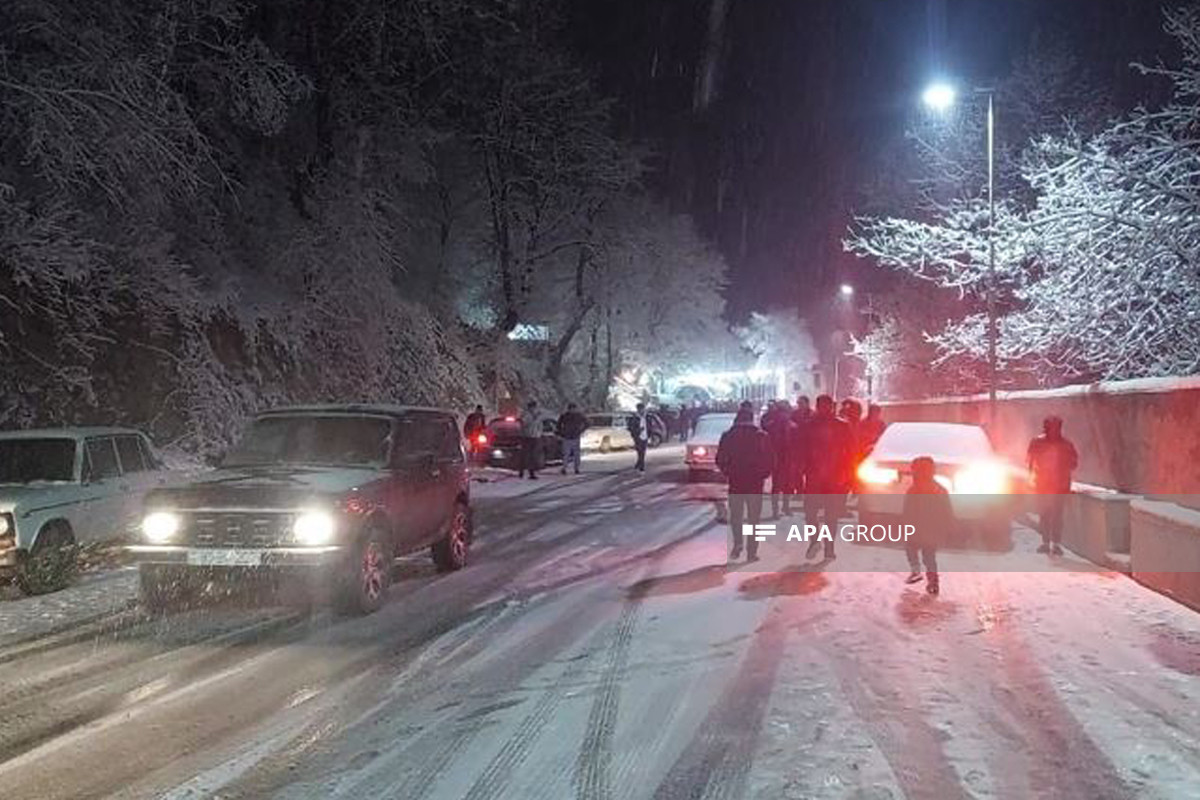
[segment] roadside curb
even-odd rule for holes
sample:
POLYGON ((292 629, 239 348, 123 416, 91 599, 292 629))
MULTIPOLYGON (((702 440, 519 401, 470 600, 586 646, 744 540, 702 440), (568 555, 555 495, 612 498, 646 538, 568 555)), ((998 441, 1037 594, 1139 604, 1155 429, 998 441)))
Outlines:
POLYGON ((143 621, 147 616, 140 610, 137 599, 130 599, 127 603, 99 614, 67 624, 51 631, 25 636, 0 646, 0 664, 6 663, 94 637, 117 632, 143 621))

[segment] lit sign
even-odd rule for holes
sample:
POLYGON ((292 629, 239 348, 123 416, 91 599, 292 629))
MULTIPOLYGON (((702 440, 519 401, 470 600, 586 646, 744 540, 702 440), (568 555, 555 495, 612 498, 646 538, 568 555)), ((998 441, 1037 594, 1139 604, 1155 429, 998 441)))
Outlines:
POLYGON ((549 341, 550 337, 549 327, 545 325, 527 324, 518 324, 513 330, 508 333, 508 339, 516 341, 549 341))

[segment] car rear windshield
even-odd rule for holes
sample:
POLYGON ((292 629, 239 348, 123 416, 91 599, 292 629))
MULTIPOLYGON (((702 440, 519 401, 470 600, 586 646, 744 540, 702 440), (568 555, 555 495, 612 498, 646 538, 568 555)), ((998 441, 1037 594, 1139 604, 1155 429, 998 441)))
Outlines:
POLYGON ((908 423, 895 423, 887 428, 872 452, 873 457, 881 461, 908 461, 919 456, 928 456, 938 460, 967 461, 993 457, 993 450, 985 432, 979 427, 968 425, 929 423, 918 424, 908 423))
POLYGON ((731 415, 722 415, 720 416, 705 416, 698 421, 695 433, 695 438, 715 441, 723 434, 731 428, 735 418, 731 415))
POLYGON ((271 416, 255 420, 238 445, 230 451, 222 465, 230 467, 261 466, 277 464, 290 464, 324 466, 382 466, 386 464, 390 441, 391 424, 388 419, 374 417, 324 416, 271 416))
POLYGON ((44 481, 72 481, 74 477, 75 450, 76 444, 74 440, 61 438, 19 439, 0 440, 0 483, 17 484, 44 481))

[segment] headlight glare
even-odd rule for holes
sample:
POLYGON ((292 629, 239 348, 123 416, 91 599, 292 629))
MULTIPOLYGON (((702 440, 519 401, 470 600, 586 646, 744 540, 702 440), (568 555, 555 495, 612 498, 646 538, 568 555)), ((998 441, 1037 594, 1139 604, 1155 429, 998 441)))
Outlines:
POLYGON ((175 513, 162 511, 149 513, 142 521, 142 531, 147 540, 156 544, 162 544, 168 542, 177 534, 180 527, 180 519, 175 513))
POLYGON ((296 519, 293 525, 293 535, 296 542, 303 546, 320 546, 329 544, 333 539, 335 531, 335 521, 329 513, 322 511, 307 511, 300 514, 296 519))

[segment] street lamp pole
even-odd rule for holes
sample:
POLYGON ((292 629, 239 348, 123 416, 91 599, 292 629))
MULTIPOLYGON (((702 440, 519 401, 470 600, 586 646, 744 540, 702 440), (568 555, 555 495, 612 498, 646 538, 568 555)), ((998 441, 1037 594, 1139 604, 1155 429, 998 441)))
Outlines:
MULTIPOLYGON (((995 189, 995 90, 991 88, 976 88, 973 93, 987 95, 987 121, 988 217, 987 235, 988 251, 988 263, 986 287, 987 315, 988 382, 989 412, 991 423, 995 423, 997 412, 998 354, 998 328, 996 307, 997 303, 995 238, 996 218, 995 189)), ((922 99, 926 106, 936 112, 945 112, 955 104, 957 93, 953 85, 946 83, 934 83, 925 90, 922 99)))
POLYGON ((988 200, 989 204, 988 245, 989 255, 987 292, 989 384, 989 415, 991 423, 995 426, 997 413, 998 349, 998 329, 996 309, 995 234, 996 217, 995 196, 995 121, 994 90, 986 90, 988 103, 987 118, 988 200))

